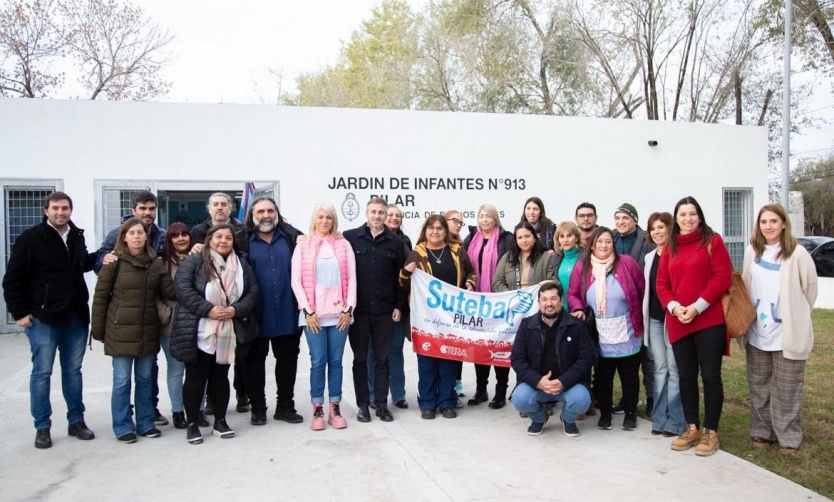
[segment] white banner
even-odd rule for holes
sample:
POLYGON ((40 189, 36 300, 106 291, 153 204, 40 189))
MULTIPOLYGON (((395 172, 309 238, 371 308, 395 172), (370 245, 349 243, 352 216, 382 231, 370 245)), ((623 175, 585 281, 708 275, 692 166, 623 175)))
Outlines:
POLYGON ((480 293, 458 288, 443 282, 418 269, 411 277, 411 309, 412 341, 415 352, 425 355, 455 360, 509 367, 512 344, 519 324, 522 319, 538 312, 538 285, 503 293, 480 293))

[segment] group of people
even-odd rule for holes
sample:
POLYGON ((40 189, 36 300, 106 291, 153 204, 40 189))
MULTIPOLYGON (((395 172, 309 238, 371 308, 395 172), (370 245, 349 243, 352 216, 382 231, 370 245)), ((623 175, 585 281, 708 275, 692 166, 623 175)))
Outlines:
MULTIPOLYGON (((32 352, 31 401, 38 449, 51 447, 50 377, 56 352, 60 353, 69 435, 88 440, 96 437, 84 421, 80 368, 88 331, 113 359, 112 428, 119 441, 133 444, 139 436, 157 438, 168 421, 159 410, 157 353, 161 347, 167 362, 167 385, 175 429, 185 429, 188 443, 201 444, 209 413, 214 415, 212 434, 224 439, 235 436, 225 417, 231 397, 228 373, 233 366, 238 412, 250 412, 251 425, 267 424, 266 359, 271 346, 275 360, 276 402, 273 419, 297 424, 305 420, 295 407, 295 380, 302 333, 310 353, 311 429, 348 427, 341 409, 344 347, 350 341, 358 422, 395 420, 387 399, 398 409, 407 409, 403 341, 410 338, 408 298, 412 275, 418 268, 445 283, 477 292, 509 291, 539 284, 538 312, 520 322, 510 357, 516 380, 510 389, 510 368, 494 366, 495 386, 490 400, 490 365, 475 365, 475 390, 467 405, 503 409, 509 398, 519 414, 530 419, 528 435, 541 435, 555 403, 564 403, 560 417, 567 436, 580 435, 576 421, 599 412, 598 429, 612 429, 614 415, 623 414, 622 429, 636 430, 641 368, 653 434, 671 437, 674 451, 695 447, 696 455, 709 456, 719 448, 718 430, 723 402, 722 359, 730 350, 721 299, 730 286, 733 267, 724 241, 706 222, 700 204, 690 196, 680 200, 672 212, 652 212, 643 231, 635 206, 624 202, 614 213, 614 229, 598 226, 595 205, 586 202, 578 205, 573 220, 556 224, 547 217, 542 199, 529 197, 512 232, 503 228, 496 207, 484 203, 468 232, 461 212, 452 210, 426 217, 414 247, 401 228, 402 212, 379 197, 367 202, 364 225, 341 233, 335 208, 327 203, 314 206, 306 235, 284 220, 275 201, 264 196, 253 201, 242 223, 231 217, 233 201, 226 193, 213 194, 206 203, 210 218, 191 229, 177 222, 165 230, 156 225, 157 197, 146 190, 133 196, 133 210, 94 253, 87 251, 83 232, 71 222, 72 199, 59 191, 46 197, 43 221, 17 237, 3 282, 7 309, 26 332, 32 352), (91 313, 84 272, 98 272, 91 313), (614 404, 614 374, 619 374, 623 399, 614 404), (703 385, 704 417, 699 416, 699 374, 703 385)), ((747 353, 752 445, 764 448, 776 442, 783 453, 795 453, 802 441, 800 414, 805 361, 813 345, 811 311, 816 295, 816 273, 808 252, 796 244, 785 209, 773 204, 762 207, 744 259, 743 278, 759 315, 742 341, 747 353)), ((423 419, 455 418, 465 396, 461 362, 418 354, 417 402, 423 419)))

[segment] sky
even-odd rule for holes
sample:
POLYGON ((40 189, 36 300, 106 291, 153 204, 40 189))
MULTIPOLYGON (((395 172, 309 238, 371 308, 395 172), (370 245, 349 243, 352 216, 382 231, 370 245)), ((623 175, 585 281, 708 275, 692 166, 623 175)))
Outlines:
MULTIPOLYGON (((285 93, 295 91, 295 79, 301 74, 321 69, 335 62, 341 46, 371 13, 377 0, 200 0, 132 0, 133 4, 144 9, 145 13, 170 31, 175 37, 169 48, 172 59, 162 75, 173 84, 170 93, 161 101, 200 103, 241 103, 248 104, 275 103, 279 93, 278 81, 270 77, 270 68, 282 76, 280 90, 285 93)), ((814 158, 834 152, 834 85, 829 81, 819 81, 814 94, 801 111, 804 115, 828 121, 817 128, 806 128, 803 133, 792 135, 793 166, 801 158, 814 158)), ((418 11, 428 0, 410 0, 410 5, 418 11)))

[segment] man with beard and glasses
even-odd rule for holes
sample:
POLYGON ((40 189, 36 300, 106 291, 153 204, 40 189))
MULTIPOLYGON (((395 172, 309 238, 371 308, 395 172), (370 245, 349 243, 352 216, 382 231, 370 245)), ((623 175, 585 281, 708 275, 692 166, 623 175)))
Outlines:
POLYGON ((518 411, 527 415, 532 421, 527 431, 527 435, 540 435, 549 417, 545 404, 560 402, 565 404, 560 418, 563 423, 565 434, 572 437, 580 435, 576 420, 578 415, 586 412, 591 402, 590 388, 592 367, 596 356, 596 349, 584 322, 570 315, 565 315, 562 306, 562 286, 555 282, 548 282, 541 286, 538 294, 539 312, 521 321, 512 348, 511 363, 519 382, 512 394, 511 402, 518 411))
POLYGON ((260 197, 254 200, 248 211, 243 230, 236 235, 240 249, 253 269, 260 291, 258 313, 260 321, 260 335, 252 343, 242 362, 246 388, 251 408, 251 424, 256 425, 266 425, 267 405, 265 395, 265 364, 270 345, 276 361, 275 376, 277 388, 277 402, 273 419, 292 423, 300 423, 304 420, 295 409, 294 392, 301 335, 298 320, 298 308, 291 286, 291 268, 292 256, 297 240, 302 232, 288 224, 281 215, 275 201, 268 197, 260 197))
POLYGON ((581 238, 584 243, 584 249, 590 249, 590 239, 591 235, 597 226, 597 215, 595 205, 588 202, 583 202, 577 206, 575 213, 575 221, 580 231, 581 238))

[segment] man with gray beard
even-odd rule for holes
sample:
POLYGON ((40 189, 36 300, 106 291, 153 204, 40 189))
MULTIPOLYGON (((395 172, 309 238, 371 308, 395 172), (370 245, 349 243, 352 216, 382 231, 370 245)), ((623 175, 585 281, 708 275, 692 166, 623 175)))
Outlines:
POLYGON ((277 403, 273 419, 292 423, 301 423, 304 419, 296 412, 294 400, 294 389, 301 335, 298 319, 298 308, 291 286, 291 266, 292 256, 298 237, 303 234, 283 220, 275 201, 268 197, 259 197, 252 203, 244 223, 244 228, 236 237, 240 249, 253 269, 260 291, 258 314, 260 321, 260 335, 252 343, 243 361, 246 388, 251 407, 251 424, 256 425, 266 425, 267 405, 265 395, 265 362, 270 346, 276 360, 275 373, 277 388, 277 403))

